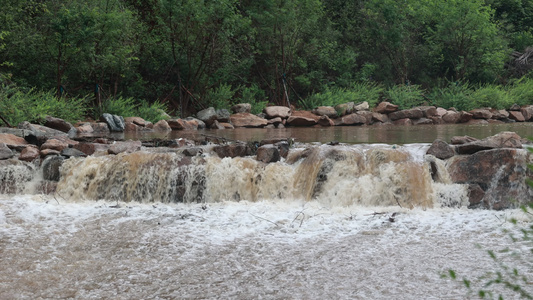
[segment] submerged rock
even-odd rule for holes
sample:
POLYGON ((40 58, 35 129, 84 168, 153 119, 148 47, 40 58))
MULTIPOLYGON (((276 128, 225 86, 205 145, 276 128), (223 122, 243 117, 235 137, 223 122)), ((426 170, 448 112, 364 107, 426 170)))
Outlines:
POLYGON ((57 181, 59 181, 60 177, 60 168, 64 161, 64 158, 61 156, 49 156, 43 161, 42 165, 43 177, 44 180, 57 181))

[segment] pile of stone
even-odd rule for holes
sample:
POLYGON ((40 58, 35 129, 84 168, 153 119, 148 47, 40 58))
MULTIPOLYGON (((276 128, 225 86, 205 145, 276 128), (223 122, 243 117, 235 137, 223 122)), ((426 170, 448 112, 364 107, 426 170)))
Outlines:
POLYGON ((503 209, 516 206, 521 203, 527 203, 533 201, 533 190, 526 183, 533 178, 533 173, 528 167, 533 161, 533 156, 527 151, 523 149, 523 144, 528 142, 513 132, 504 132, 481 140, 467 136, 452 138, 451 145, 437 138, 428 150, 427 154, 445 162, 446 167, 449 177, 439 173, 436 162, 430 160, 433 180, 437 182, 449 183, 447 179, 454 183, 468 185, 470 208, 480 207, 494 209, 503 209))

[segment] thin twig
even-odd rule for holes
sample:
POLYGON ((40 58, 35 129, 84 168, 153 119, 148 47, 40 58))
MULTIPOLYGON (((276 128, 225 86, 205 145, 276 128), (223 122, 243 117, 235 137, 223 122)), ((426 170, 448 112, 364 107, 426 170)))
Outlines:
POLYGON ((275 225, 278 227, 280 226, 276 223, 267 219, 257 216, 251 213, 248 214, 253 215, 251 216, 255 217, 262 220, 266 221, 275 225))

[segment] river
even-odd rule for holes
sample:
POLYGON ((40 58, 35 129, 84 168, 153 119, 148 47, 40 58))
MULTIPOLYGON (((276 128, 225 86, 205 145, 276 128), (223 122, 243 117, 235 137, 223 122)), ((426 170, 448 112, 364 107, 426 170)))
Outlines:
MULTIPOLYGON (((264 167, 252 158, 223 159, 207 156, 197 165, 192 164, 186 173, 177 172, 178 153, 150 153, 150 149, 134 154, 69 160, 64 165, 57 193, 53 195, 34 194, 31 188, 39 177, 39 171, 24 169, 36 175, 15 195, 0 195, 0 299, 471 299, 493 277, 495 271, 505 272, 504 264, 529 277, 522 285, 529 293, 533 292, 531 255, 532 243, 521 239, 521 229, 533 225, 531 216, 518 209, 499 211, 467 209, 464 204, 464 189, 461 185, 434 183, 422 159, 429 142, 436 138, 447 140, 454 135, 468 135, 481 138, 506 130, 518 131, 522 137, 533 135, 530 124, 479 126, 412 126, 408 128, 384 127, 300 128, 280 130, 247 129, 188 132, 173 132, 172 138, 187 136, 200 139, 213 135, 247 141, 290 136, 301 142, 328 142, 334 140, 356 145, 343 146, 346 160, 330 162, 331 168, 319 189, 305 184, 318 175, 312 164, 279 162, 264 167), (464 277, 472 281, 470 291, 461 283, 441 276, 453 268, 460 280, 464 277), (370 167, 383 154, 393 157, 391 162, 370 167), (190 203, 175 203, 178 194, 190 203), (498 259, 496 263, 486 251, 493 250, 498 259), (202 180, 197 180, 197 170, 203 175, 202 180), (410 160, 393 163, 399 158, 410 160), (520 239, 513 242, 511 234, 520 239)), ((499 285, 488 287, 508 299, 519 299, 518 295, 499 285)), ((16 168, 0 171, 16 173, 16 168)))

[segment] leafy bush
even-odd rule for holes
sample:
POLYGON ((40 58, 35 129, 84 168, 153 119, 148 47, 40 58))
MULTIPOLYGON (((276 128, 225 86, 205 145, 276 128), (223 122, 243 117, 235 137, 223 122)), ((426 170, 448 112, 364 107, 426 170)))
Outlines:
POLYGON ((102 107, 95 110, 95 118, 99 118, 100 114, 106 113, 123 116, 124 117, 130 117, 135 116, 140 117, 147 121, 154 123, 160 120, 165 119, 166 115, 166 105, 159 102, 155 102, 151 104, 143 100, 137 101, 133 98, 129 97, 130 98, 117 97, 119 98, 111 98, 104 101, 102 107))
POLYGON ((512 102, 521 105, 529 105, 533 104, 533 79, 524 77, 519 80, 513 83, 508 86, 508 92, 512 102))
POLYGON ((312 109, 319 106, 333 106, 344 103, 350 102, 359 103, 364 101, 368 102, 370 107, 375 106, 379 101, 379 99, 384 89, 380 85, 370 82, 354 83, 349 89, 345 88, 337 88, 339 87, 328 88, 322 93, 312 94, 303 101, 299 101, 301 106, 306 109, 312 109))
POLYGON ((446 87, 442 88, 437 88, 433 90, 430 96, 432 100, 432 105, 445 108, 447 109, 453 107, 459 110, 468 110, 467 106, 470 105, 470 96, 473 91, 470 87, 468 83, 449 83, 446 87))
POLYGON ((213 107, 216 109, 229 109, 231 106, 231 100, 236 92, 231 88, 231 85, 225 84, 220 84, 217 88, 209 90, 204 97, 203 102, 209 107, 213 107))
POLYGON ((495 109, 506 109, 510 107, 513 103, 511 98, 506 90, 500 86, 496 85, 483 85, 477 89, 470 95, 471 101, 466 106, 466 110, 470 110, 476 108, 487 107, 491 107, 495 109))
POLYGON ((241 88, 241 101, 244 103, 248 103, 252 105, 251 112, 253 114, 257 114, 261 113, 268 103, 268 100, 266 100, 265 92, 256 84, 253 84, 249 87, 245 87, 241 88))
POLYGON ((103 113, 107 113, 124 117, 129 117, 136 116, 136 112, 135 108, 136 104, 134 99, 130 97, 128 98, 119 97, 117 98, 110 98, 103 101, 101 108, 95 109, 95 119, 98 119, 103 113))
POLYGON ((52 116, 63 119, 70 122, 75 122, 84 118, 87 111, 87 97, 62 98, 60 99, 56 98, 53 91, 44 92, 32 90, 24 91, 13 85, 3 85, 0 94, 0 111, 5 119, 13 126, 15 126, 24 121, 28 121, 34 123, 41 123, 45 121, 46 116, 52 116))
POLYGON ((164 119, 167 119, 168 115, 166 114, 167 108, 165 104, 160 102, 155 102, 151 104, 146 101, 141 101, 141 103, 136 109, 136 115, 142 118, 147 121, 154 123, 164 119))
POLYGON ((385 91, 384 96, 392 103, 398 105, 400 109, 407 109, 421 105, 425 101, 423 96, 424 90, 418 85, 395 85, 385 91))

